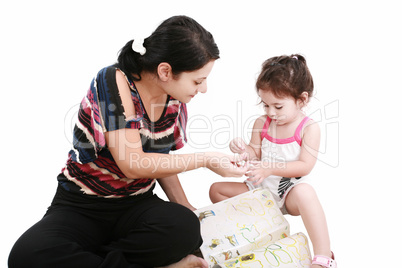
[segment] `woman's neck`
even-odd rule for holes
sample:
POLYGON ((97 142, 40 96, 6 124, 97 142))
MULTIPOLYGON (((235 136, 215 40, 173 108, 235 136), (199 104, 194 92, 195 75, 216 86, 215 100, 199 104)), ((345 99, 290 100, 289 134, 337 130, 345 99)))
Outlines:
POLYGON ((159 84, 158 79, 155 75, 147 73, 143 73, 145 74, 141 74, 141 80, 135 83, 136 88, 140 95, 143 102, 147 102, 149 104, 165 103, 167 95, 159 84))
POLYGON ((154 122, 158 121, 163 114, 167 99, 167 94, 160 85, 156 76, 149 74, 141 75, 141 80, 135 83, 135 85, 139 94, 145 110, 150 120, 154 122))

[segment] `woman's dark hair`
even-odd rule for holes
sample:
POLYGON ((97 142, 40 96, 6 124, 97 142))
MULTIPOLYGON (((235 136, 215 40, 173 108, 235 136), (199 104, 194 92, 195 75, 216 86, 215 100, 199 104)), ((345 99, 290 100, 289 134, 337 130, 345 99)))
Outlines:
POLYGON ((298 54, 293 54, 289 56, 284 55, 277 57, 273 57, 267 60, 263 63, 261 72, 257 80, 256 85, 256 90, 270 91, 277 97, 286 97, 291 96, 296 100, 300 99, 303 92, 307 92, 309 97, 312 96, 314 88, 313 79, 307 66, 305 58, 298 54))
POLYGON ((133 51, 132 46, 133 40, 129 41, 121 50, 119 54, 116 66, 122 70, 126 75, 134 81, 142 80, 140 74, 142 71, 147 72, 156 73, 157 67, 162 61, 171 64, 173 74, 177 75, 183 72, 188 72, 200 69, 210 61, 219 58, 219 50, 213 38, 212 34, 207 31, 198 23, 193 19, 186 16, 174 16, 161 23, 157 28, 149 37, 145 39, 143 46, 147 49, 144 55, 133 51))

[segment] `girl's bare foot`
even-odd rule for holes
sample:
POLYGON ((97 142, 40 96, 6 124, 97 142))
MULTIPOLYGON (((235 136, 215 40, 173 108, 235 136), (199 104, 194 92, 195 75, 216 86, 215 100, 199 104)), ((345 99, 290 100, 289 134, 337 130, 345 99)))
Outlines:
POLYGON ((197 257, 193 255, 188 255, 180 261, 176 263, 167 266, 161 268, 208 268, 208 264, 204 259, 197 257))

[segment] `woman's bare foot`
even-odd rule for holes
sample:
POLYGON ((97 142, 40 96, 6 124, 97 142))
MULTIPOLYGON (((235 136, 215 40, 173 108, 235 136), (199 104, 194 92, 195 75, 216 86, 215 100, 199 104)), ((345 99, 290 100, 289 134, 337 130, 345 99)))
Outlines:
POLYGON ((197 257, 193 255, 188 255, 180 261, 176 263, 172 264, 168 266, 162 267, 165 268, 208 268, 208 264, 204 259, 197 257))

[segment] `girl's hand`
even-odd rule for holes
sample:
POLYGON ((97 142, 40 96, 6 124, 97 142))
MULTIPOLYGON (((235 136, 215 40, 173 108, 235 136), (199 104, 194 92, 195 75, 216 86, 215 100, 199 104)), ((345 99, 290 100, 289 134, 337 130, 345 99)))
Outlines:
POLYGON ((264 179, 271 175, 272 175, 270 171, 268 163, 265 163, 261 161, 250 161, 248 167, 248 171, 247 169, 246 176, 248 177, 247 181, 252 181, 254 185, 257 185, 262 183, 264 179))
POLYGON ((207 153, 206 158, 206 167, 217 174, 224 177, 242 177, 247 171, 249 167, 248 162, 244 165, 238 165, 239 162, 243 161, 243 156, 239 155, 227 155, 222 153, 215 152, 211 153, 207 153))
POLYGON ((245 153, 246 149, 246 145, 244 141, 240 138, 236 138, 232 140, 229 145, 230 150, 234 153, 236 153, 240 154, 245 153))

